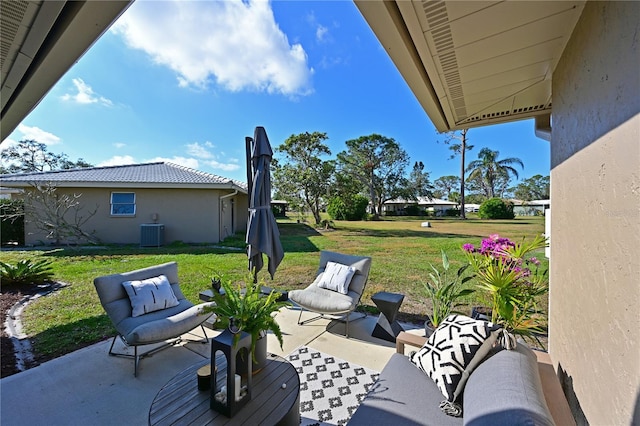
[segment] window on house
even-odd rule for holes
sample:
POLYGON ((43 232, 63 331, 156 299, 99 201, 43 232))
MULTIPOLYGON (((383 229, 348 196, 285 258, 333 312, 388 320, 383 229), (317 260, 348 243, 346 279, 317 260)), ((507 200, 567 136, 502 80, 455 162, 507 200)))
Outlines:
POLYGON ((135 193, 130 192, 126 193, 113 192, 111 195, 111 215, 120 216, 130 216, 135 215, 136 208, 135 201, 135 193))

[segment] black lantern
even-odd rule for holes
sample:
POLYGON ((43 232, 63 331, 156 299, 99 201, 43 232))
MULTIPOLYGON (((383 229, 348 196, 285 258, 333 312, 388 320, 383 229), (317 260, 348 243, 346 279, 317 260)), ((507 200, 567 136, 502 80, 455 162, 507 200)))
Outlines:
POLYGON ((210 407, 216 411, 230 418, 234 416, 251 398, 252 380, 251 335, 237 329, 232 318, 230 318, 229 327, 212 340, 211 349, 211 358, 212 366, 210 407), (216 352, 222 352, 222 356, 218 357, 216 352), (245 374, 237 374, 242 370, 245 374))

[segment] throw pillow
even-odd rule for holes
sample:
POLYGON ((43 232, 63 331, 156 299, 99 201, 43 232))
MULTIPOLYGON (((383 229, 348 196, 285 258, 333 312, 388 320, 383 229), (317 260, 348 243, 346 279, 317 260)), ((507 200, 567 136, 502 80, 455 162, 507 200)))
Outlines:
POLYGON ((122 283, 129 297, 132 308, 132 317, 136 317, 151 312, 177 306, 179 303, 168 280, 163 274, 159 276, 150 278, 140 281, 126 281, 122 283))
POLYGON ((447 414, 457 416, 462 414, 460 405, 457 401, 463 392, 464 386, 469 376, 474 369, 485 357, 489 353, 497 338, 499 327, 488 321, 477 320, 461 315, 452 314, 447 317, 434 332, 420 350, 411 356, 411 361, 434 381, 446 399, 439 407, 447 414))
POLYGON ((342 294, 347 294, 350 282, 356 271, 353 267, 329 261, 326 266, 321 278, 317 285, 319 287, 331 290, 336 291, 342 294))

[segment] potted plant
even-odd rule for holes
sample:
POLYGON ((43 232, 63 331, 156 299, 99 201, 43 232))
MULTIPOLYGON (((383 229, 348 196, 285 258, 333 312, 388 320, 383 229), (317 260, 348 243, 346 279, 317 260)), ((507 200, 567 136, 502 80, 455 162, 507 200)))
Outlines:
POLYGON ((538 298, 548 292, 547 270, 539 269, 540 263, 534 254, 546 247, 547 241, 542 235, 538 236, 531 241, 523 239, 521 243, 515 243, 508 239, 495 234, 483 240, 480 247, 476 248, 471 244, 462 245, 470 264, 474 270, 478 279, 477 288, 488 296, 491 306, 491 321, 503 327, 502 343, 505 348, 510 349, 515 347, 515 334, 540 343, 535 334, 543 331, 542 327, 544 319, 537 307, 538 298))
POLYGON ((445 252, 441 249, 442 261, 442 271, 430 264, 432 271, 429 274, 430 281, 422 282, 432 303, 432 312, 425 324, 425 334, 428 338, 445 318, 451 314, 458 305, 457 301, 463 297, 473 293, 475 290, 468 288, 461 288, 466 282, 473 278, 473 276, 462 276, 469 266, 468 264, 464 265, 457 270, 455 274, 450 273, 450 263, 448 257, 445 252))
POLYGON ((279 325, 273 315, 283 307, 291 304, 287 302, 278 301, 280 294, 274 291, 267 295, 262 294, 260 284, 252 283, 252 277, 245 288, 222 280, 221 284, 223 292, 213 292, 213 305, 204 308, 203 313, 214 313, 217 317, 214 326, 220 329, 229 328, 229 319, 233 317, 234 325, 252 336, 251 352, 253 360, 253 371, 257 372, 266 364, 267 344, 266 334, 269 330, 276 336, 282 349, 283 343, 283 336, 279 325))

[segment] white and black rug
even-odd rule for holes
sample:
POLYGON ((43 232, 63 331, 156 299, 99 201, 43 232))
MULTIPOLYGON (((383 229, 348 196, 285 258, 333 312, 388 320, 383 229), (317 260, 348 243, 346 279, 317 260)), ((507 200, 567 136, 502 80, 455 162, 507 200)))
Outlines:
POLYGON ((305 346, 301 346, 289 354, 287 358, 296 369, 300 377, 300 409, 302 425, 341 425, 346 424, 379 376, 378 372, 323 353, 305 346))

